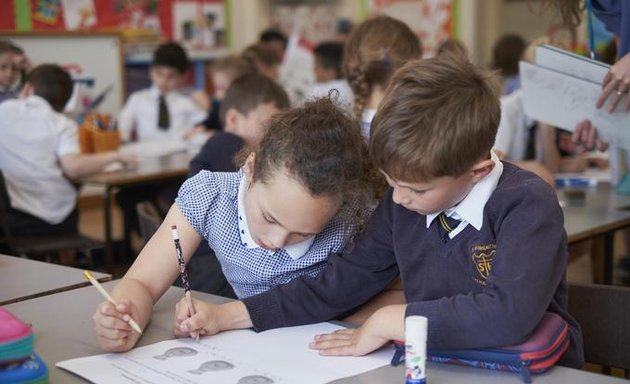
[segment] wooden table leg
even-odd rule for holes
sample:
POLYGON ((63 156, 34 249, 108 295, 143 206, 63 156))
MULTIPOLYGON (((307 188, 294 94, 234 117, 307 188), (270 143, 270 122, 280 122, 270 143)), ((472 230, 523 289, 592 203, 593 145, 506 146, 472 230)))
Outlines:
POLYGON ((593 239, 593 245, 591 249, 591 260, 593 275, 593 282, 597 284, 613 284, 614 258, 614 232, 608 232, 593 239))
POLYGON ((111 273, 113 269, 114 265, 114 253, 113 244, 111 208, 112 200, 112 193, 111 188, 107 187, 105 190, 104 201, 104 222, 105 254, 105 266, 107 271, 111 273))

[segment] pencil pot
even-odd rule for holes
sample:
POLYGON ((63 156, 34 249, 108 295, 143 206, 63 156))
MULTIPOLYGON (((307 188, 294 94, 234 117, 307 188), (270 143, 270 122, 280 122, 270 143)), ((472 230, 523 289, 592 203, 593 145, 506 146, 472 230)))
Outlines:
POLYGON ((91 132, 87 127, 81 126, 78 131, 79 146, 81 153, 93 153, 94 151, 92 140, 92 136, 91 132))
POLYGON ((93 148, 95 153, 117 150, 120 145, 120 136, 118 131, 104 131, 96 130, 92 132, 92 140, 93 148))
POLYGON ((79 142, 82 153, 96 153, 117 150, 121 141, 119 133, 116 129, 115 124, 113 119, 106 115, 100 114, 88 114, 85 118, 83 123, 79 130, 79 142))

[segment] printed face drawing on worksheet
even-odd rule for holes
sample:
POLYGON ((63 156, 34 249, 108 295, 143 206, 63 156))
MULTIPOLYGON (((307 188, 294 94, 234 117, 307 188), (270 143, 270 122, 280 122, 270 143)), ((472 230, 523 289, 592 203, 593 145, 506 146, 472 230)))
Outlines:
POLYGON ((189 373, 199 375, 203 374, 205 372, 211 372, 229 370, 234 368, 233 364, 229 362, 221 360, 210 360, 212 361, 207 361, 203 363, 196 369, 188 371, 189 373))
POLYGON ((179 357, 192 356, 197 354, 198 353, 195 349, 186 347, 175 347, 177 348, 172 348, 167 350, 163 355, 159 355, 152 357, 155 359, 161 360, 165 360, 171 357, 179 357))
POLYGON ((272 379, 265 376, 257 375, 251 375, 249 376, 245 376, 238 380, 237 384, 271 384, 275 382, 272 379))

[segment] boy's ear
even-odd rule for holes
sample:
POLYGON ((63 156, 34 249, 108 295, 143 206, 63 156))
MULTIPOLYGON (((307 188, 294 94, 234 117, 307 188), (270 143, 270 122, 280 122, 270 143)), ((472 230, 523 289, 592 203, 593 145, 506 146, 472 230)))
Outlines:
POLYGON ((27 82, 24 85, 22 88, 18 97, 22 99, 30 96, 33 95, 34 92, 33 85, 27 82))
POLYGON ((253 179, 254 169, 255 152, 252 152, 247 158, 244 165, 244 172, 247 179, 250 184, 253 179))
POLYGON ((224 127, 225 125, 225 131, 229 133, 236 134, 237 122, 239 115, 239 113, 237 109, 233 108, 229 108, 226 112, 225 117, 225 122, 224 127))
POLYGON ((487 160, 482 160, 473 165, 471 172, 472 174, 472 182, 477 183, 486 176, 494 169, 495 165, 494 161, 490 159, 485 159, 487 160))

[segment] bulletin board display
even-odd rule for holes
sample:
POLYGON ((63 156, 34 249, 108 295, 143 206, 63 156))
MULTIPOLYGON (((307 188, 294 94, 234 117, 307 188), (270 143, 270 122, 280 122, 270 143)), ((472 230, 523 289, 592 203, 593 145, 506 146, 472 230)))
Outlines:
POLYGON ((49 63, 57 64, 68 68, 74 78, 89 81, 88 85, 81 89, 81 97, 85 99, 90 98, 95 98, 106 90, 107 94, 97 111, 116 115, 121 110, 123 102, 124 82, 124 65, 119 34, 113 33, 39 32, 29 32, 27 33, 0 33, 0 39, 7 39, 23 48, 34 65, 49 63))
POLYGON ((450 38, 456 38, 458 35, 457 29, 458 21, 458 0, 363 0, 362 6, 364 15, 383 14, 396 18, 404 22, 420 37, 423 47, 423 54, 426 56, 433 56, 440 43, 450 38))
POLYGON ((32 32, 69 31, 116 31, 133 37, 134 31, 149 31, 166 40, 178 40, 190 49, 209 49, 226 47, 227 38, 226 33, 229 29, 225 0, 8 0, 0 2, 0 31, 32 32))

